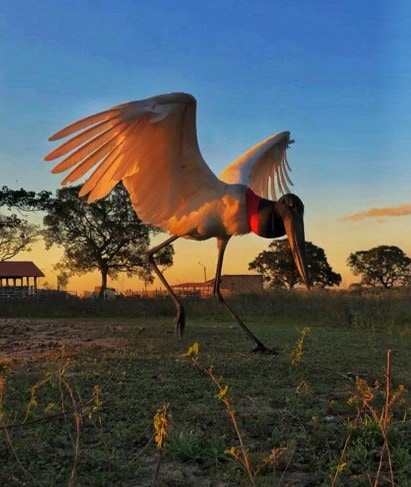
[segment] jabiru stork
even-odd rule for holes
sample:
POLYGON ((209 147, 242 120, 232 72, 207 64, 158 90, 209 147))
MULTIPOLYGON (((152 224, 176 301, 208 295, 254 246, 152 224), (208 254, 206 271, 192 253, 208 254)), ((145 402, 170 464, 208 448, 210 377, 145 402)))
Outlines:
POLYGON ((231 237, 252 232, 268 239, 287 236, 297 269, 305 285, 310 287, 306 260, 303 216, 304 206, 300 198, 289 192, 288 184, 292 184, 288 175, 289 167, 286 155, 287 147, 293 142, 288 131, 278 132, 252 147, 226 168, 218 178, 207 165, 200 152, 196 128, 196 100, 192 95, 184 93, 171 93, 122 104, 72 123, 50 137, 50 142, 73 136, 45 157, 46 162, 64 157, 52 170, 53 174, 70 170, 61 185, 77 181, 90 171, 90 175, 81 188, 79 196, 88 195, 88 204, 107 195, 118 182, 122 181, 129 194, 134 208, 139 218, 168 232, 171 236, 148 252, 148 262, 169 293, 176 307, 175 330, 181 336, 185 326, 185 314, 184 307, 155 263, 153 255, 179 238, 199 240, 217 238, 218 255, 214 289, 214 293, 238 324, 255 343, 257 352, 269 351, 225 301, 220 291, 222 266, 226 247, 231 237), (276 191, 285 194, 277 200, 276 191))

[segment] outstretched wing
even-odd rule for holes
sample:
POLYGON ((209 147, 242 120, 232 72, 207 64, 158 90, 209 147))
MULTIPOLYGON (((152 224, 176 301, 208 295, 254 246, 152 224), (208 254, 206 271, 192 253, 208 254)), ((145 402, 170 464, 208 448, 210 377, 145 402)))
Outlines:
POLYGON ((237 183, 244 184, 250 187, 255 193, 264 198, 277 200, 278 191, 283 194, 290 192, 289 187, 292 183, 287 172, 291 170, 287 160, 286 151, 289 145, 293 142, 288 131, 285 131, 274 134, 248 150, 236 160, 223 170, 219 177, 224 181, 233 184, 237 183))
POLYGON ((90 176, 81 188, 80 196, 88 195, 88 202, 92 202, 107 195, 118 182, 122 180, 130 194, 133 205, 142 220, 165 228, 164 222, 190 206, 190 200, 200 200, 207 197, 207 193, 213 193, 222 184, 206 164, 199 150, 196 129, 196 100, 192 95, 181 93, 174 93, 118 105, 109 110, 87 117, 64 128, 48 139, 54 141, 78 133, 46 156, 45 160, 49 161, 65 157, 51 172, 58 173, 70 170, 62 184, 76 181, 91 171, 90 176))

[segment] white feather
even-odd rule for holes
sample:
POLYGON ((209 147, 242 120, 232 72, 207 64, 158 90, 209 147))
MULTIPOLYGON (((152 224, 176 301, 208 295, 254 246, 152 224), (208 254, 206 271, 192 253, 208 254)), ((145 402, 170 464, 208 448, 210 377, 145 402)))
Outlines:
POLYGON ((143 221, 156 225, 173 234, 195 238, 224 237, 237 233, 245 233, 249 231, 245 201, 246 184, 263 197, 275 196, 276 187, 285 192, 291 183, 287 173, 286 149, 290 141, 289 132, 280 132, 261 142, 249 150, 227 168, 218 179, 204 161, 198 145, 196 129, 196 99, 189 94, 175 93, 123 104, 73 123, 53 135, 50 140, 57 140, 76 134, 45 157, 46 161, 66 156, 52 171, 56 173, 71 170, 62 183, 74 182, 91 170, 91 175, 81 188, 80 196, 88 195, 88 201, 92 202, 107 195, 119 181, 123 182, 129 193, 136 212, 143 221))
POLYGON ((288 164, 286 156, 286 150, 290 142, 290 133, 287 131, 283 131, 274 134, 252 147, 222 171, 220 177, 223 181, 233 184, 238 183, 247 185, 255 192, 262 197, 277 200, 280 193, 284 193, 289 192, 288 184, 293 185, 286 170, 291 170, 288 164))

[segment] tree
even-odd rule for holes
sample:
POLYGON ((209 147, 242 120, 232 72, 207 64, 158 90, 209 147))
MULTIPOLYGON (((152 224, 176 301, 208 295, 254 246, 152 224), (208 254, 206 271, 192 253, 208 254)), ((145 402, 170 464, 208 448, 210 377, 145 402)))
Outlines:
MULTIPOLYGON (((64 256, 56 268, 60 271, 66 269, 72 274, 81 275, 96 270, 100 272, 101 278, 100 297, 104 292, 107 287, 107 277, 117 279, 119 272, 126 272, 128 276, 136 275, 152 282, 153 278, 145 260, 145 255, 150 243, 150 237, 160 233, 159 229, 150 225, 143 224, 134 211, 126 191, 120 183, 108 196, 91 204, 87 204, 84 198, 78 196, 80 186, 60 189, 48 209, 43 221, 45 229, 44 234, 47 249, 54 244, 64 247, 64 256)), ((157 263, 166 267, 172 264, 173 247, 169 246, 157 255, 157 263)))
MULTIPOLYGON (((9 189, 7 186, 3 186, 0 192, 0 208, 4 207, 8 209, 9 211, 13 209, 18 211, 21 215, 22 212, 28 212, 39 211, 47 209, 51 201, 51 193, 47 191, 41 191, 37 193, 33 191, 27 191, 22 188, 18 190, 9 189)), ((11 227, 19 219, 15 214, 13 214, 8 217, 11 227)))
POLYGON ((18 221, 12 220, 14 224, 10 224, 10 220, 4 215, 0 214, 0 261, 6 261, 16 256, 21 251, 31 251, 31 246, 37 239, 39 235, 39 227, 24 221, 18 221))
MULTIPOLYGON (((66 269, 61 269, 59 273, 57 275, 57 290, 61 290, 66 288, 69 282, 70 276, 66 269)), ((57 265, 53 267, 56 268, 54 269, 59 270, 57 265)))
MULTIPOLYGON (((261 274, 266 282, 269 282, 271 287, 285 287, 291 289, 296 285, 302 283, 300 276, 296 268, 288 240, 275 240, 268 245, 270 250, 261 252, 249 265, 249 269, 257 270, 261 274)), ((341 275, 334 272, 328 263, 324 250, 310 242, 306 242, 307 261, 311 285, 315 285, 321 287, 329 287, 341 284, 341 275)))
POLYGON ((411 276, 411 260, 399 247, 382 245, 371 249, 367 251, 358 251, 350 254, 347 260, 347 264, 352 270, 355 275, 362 275, 362 284, 373 286, 380 286, 386 288, 392 287, 398 285, 406 285, 410 282, 411 276))
POLYGON ((39 235, 39 227, 28 222, 25 218, 24 213, 42 210, 46 207, 49 197, 51 193, 44 191, 37 193, 23 189, 17 190, 12 190, 4 185, 0 191, 0 208, 6 207, 8 214, 0 213, 0 261, 4 261, 12 258, 22 251, 31 251, 31 246, 37 239, 39 235), (15 210, 20 214, 12 213, 15 210))

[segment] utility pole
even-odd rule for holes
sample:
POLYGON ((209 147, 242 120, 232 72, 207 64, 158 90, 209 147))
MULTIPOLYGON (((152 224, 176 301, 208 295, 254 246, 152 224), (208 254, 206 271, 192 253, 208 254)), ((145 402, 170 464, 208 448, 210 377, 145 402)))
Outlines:
POLYGON ((199 265, 203 267, 204 273, 204 282, 208 282, 207 281, 206 266, 200 262, 198 262, 199 265))

